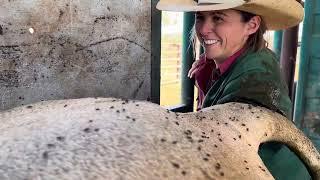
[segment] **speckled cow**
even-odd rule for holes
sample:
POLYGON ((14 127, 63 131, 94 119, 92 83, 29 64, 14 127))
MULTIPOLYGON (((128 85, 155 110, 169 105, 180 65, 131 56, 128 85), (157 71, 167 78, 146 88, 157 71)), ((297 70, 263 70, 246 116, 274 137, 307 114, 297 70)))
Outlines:
POLYGON ((0 179, 16 180, 21 179, 109 179, 144 179, 148 180, 157 179, 274 179, 257 154, 259 143, 273 140, 280 141, 285 143, 300 155, 315 179, 320 179, 320 155, 308 139, 288 121, 281 116, 264 108, 238 103, 230 103, 211 107, 199 112, 181 114, 171 112, 153 103, 104 98, 84 99, 65 100, 44 102, 16 108, 0 113, 0 179))

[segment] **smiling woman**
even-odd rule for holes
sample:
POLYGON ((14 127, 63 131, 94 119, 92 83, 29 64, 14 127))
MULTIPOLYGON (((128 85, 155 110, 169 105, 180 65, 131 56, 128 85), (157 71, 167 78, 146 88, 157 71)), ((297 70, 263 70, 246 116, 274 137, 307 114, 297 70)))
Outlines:
POLYGON ((263 36, 267 29, 265 22, 261 17, 249 12, 231 9, 226 10, 208 11, 200 11, 196 13, 195 30, 196 36, 202 45, 206 53, 200 56, 200 60, 203 60, 202 63, 196 62, 189 72, 189 77, 195 77, 198 89, 199 89, 198 105, 198 109, 200 109, 203 103, 206 92, 217 78, 222 74, 226 72, 229 68, 244 51, 249 49, 255 52, 265 49, 267 45, 266 41, 263 36), (206 65, 207 63, 207 67, 201 68, 206 65), (209 73, 214 72, 216 73, 209 73))
POLYGON ((157 7, 161 10, 184 11, 195 11, 196 19, 194 23, 196 35, 201 44, 204 49, 204 53, 200 56, 199 60, 195 62, 189 72, 188 76, 195 79, 196 85, 198 88, 198 109, 218 104, 234 101, 260 105, 276 111, 288 117, 291 113, 291 102, 288 96, 288 90, 285 83, 280 76, 280 71, 276 55, 272 51, 267 48, 263 35, 267 30, 282 29, 298 24, 303 19, 303 9, 301 5, 294 0, 281 1, 277 0, 267 1, 259 0, 255 0, 248 2, 240 0, 219 1, 215 0, 203 0, 199 1, 187 0, 173 0, 171 1, 163 0, 158 3, 157 7), (276 20, 273 16, 277 16, 276 20))

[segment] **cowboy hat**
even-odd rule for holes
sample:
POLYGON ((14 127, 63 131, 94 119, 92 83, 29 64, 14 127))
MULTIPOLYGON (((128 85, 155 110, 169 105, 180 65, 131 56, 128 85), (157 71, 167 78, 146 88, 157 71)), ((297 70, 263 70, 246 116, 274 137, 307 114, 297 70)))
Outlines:
POLYGON ((157 5, 157 9, 167 11, 191 12, 198 11, 207 11, 229 9, 234 9, 249 12, 261 16, 266 23, 268 30, 274 30, 285 29, 293 26, 297 24, 302 21, 303 17, 303 9, 302 5, 295 0, 160 0, 157 5))

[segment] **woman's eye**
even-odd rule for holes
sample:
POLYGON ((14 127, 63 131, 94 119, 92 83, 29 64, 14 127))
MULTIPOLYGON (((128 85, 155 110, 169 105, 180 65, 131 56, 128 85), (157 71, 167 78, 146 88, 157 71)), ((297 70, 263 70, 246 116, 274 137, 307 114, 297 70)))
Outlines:
POLYGON ((196 20, 198 21, 202 21, 204 18, 201 16, 196 16, 196 20))
POLYGON ((212 18, 214 22, 219 22, 223 21, 223 18, 222 18, 218 16, 213 16, 213 18, 212 18))

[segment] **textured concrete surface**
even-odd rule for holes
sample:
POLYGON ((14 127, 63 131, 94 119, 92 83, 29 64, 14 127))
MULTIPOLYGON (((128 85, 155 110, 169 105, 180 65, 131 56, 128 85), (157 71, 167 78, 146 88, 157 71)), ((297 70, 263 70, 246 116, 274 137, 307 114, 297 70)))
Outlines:
POLYGON ((151 57, 150 53, 151 28, 150 0, 92 0, 88 1, 72 0, 1 0, 0 7, 0 110, 44 100, 89 97, 98 96, 107 97, 111 96, 120 98, 147 99, 151 94, 150 79, 151 57))

